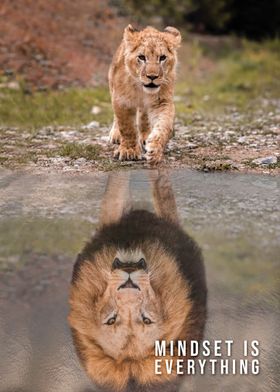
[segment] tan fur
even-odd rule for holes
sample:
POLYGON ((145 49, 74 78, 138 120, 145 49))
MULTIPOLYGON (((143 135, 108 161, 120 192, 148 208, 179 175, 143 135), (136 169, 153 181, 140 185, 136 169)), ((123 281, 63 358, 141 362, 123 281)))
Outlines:
POLYGON ((107 225, 114 222, 118 222, 126 210, 127 212, 131 207, 130 197, 129 182, 129 171, 120 171, 113 175, 109 176, 104 196, 102 200, 100 215, 99 220, 101 226, 107 225))
POLYGON ((109 84, 114 114, 114 122, 110 134, 110 141, 114 143, 121 143, 115 152, 115 156, 118 156, 120 160, 131 159, 141 159, 144 145, 145 144, 146 154, 145 158, 153 164, 162 161, 164 149, 173 131, 173 124, 175 112, 173 101, 175 74, 177 59, 176 51, 181 41, 181 36, 178 30, 168 26, 163 33, 151 27, 147 27, 142 31, 137 31, 130 25, 125 29, 122 42, 113 59, 109 72, 109 84), (154 81, 158 88, 150 88, 143 86, 150 83, 149 75, 157 77, 154 81), (145 56, 145 60, 141 60, 138 56, 145 56), (166 56, 165 60, 160 60, 160 56, 166 56))
POLYGON ((188 287, 180 274, 177 266, 171 255, 158 244, 146 242, 141 249, 148 264, 149 274, 138 272, 132 274, 133 281, 139 285, 141 291, 131 289, 131 293, 124 295, 116 291, 116 287, 126 281, 125 273, 117 270, 112 272, 111 268, 113 260, 119 249, 109 248, 96 255, 94 263, 88 261, 81 271, 77 283, 71 287, 70 300, 71 311, 69 317, 70 326, 78 333, 76 342, 87 371, 94 381, 118 390, 123 388, 128 381, 129 377, 135 377, 139 383, 163 382, 175 375, 163 375, 159 376, 154 374, 154 341, 158 339, 170 340, 182 338, 188 335, 186 321, 189 312, 191 308, 191 302, 188 298, 188 287), (104 320, 112 307, 117 309, 121 321, 113 326, 104 325, 104 320), (141 322, 139 317, 143 311, 148 311, 155 323, 146 326, 141 322))
POLYGON ((172 222, 177 223, 179 222, 177 211, 176 201, 173 193, 171 183, 168 176, 163 174, 154 176, 152 172, 150 175, 152 179, 153 188, 153 202, 155 210, 157 215, 166 219, 172 222))
MULTIPOLYGON (((71 284, 69 322, 72 329, 75 346, 84 367, 94 382, 117 391, 124 389, 130 379, 134 378, 139 384, 148 385, 154 383, 161 383, 175 379, 175 371, 170 375, 163 373, 157 376, 154 371, 155 364, 154 347, 155 340, 201 340, 205 321, 204 313, 194 315, 193 310, 195 305, 190 298, 190 286, 180 270, 175 259, 165 246, 157 241, 144 240, 139 248, 131 247, 125 250, 109 245, 94 254, 94 260, 89 257, 83 262, 76 280, 71 284), (139 270, 130 273, 131 278, 141 289, 128 288, 122 291, 117 289, 128 279, 128 273, 118 269, 112 270, 112 262, 116 257, 125 262, 136 262, 143 257, 147 264, 147 271, 139 270), (116 323, 108 326, 106 322, 113 311, 118 315, 116 323), (145 325, 142 318, 143 312, 153 320, 153 324, 145 325)), ((127 210, 129 203, 129 176, 122 172, 110 173, 101 208, 99 227, 116 224, 127 210)), ((177 208, 170 181, 164 173, 156 174, 152 171, 150 175, 153 191, 153 202, 157 215, 178 225, 177 208)), ((170 359, 177 360, 176 355, 170 359)))

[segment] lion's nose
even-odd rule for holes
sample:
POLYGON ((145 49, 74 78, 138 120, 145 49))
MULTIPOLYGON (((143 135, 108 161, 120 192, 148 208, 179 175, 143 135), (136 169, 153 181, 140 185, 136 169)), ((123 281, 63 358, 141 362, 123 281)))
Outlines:
POLYGON ((117 258, 115 258, 113 262, 112 267, 113 270, 118 269, 120 269, 128 273, 131 273, 137 270, 141 270, 141 269, 145 270, 147 269, 147 265, 145 260, 146 259, 142 258, 137 262, 123 262, 121 261, 117 258))
POLYGON ((147 77, 148 78, 152 81, 158 78, 158 75, 152 74, 148 74, 150 75, 146 75, 147 77))

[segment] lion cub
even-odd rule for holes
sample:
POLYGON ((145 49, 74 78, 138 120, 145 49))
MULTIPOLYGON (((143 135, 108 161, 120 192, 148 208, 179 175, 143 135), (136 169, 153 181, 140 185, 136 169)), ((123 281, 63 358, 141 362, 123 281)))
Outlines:
POLYGON ((114 114, 114 122, 110 134, 110 142, 120 144, 113 155, 121 160, 141 159, 144 146, 146 153, 145 158, 153 164, 162 161, 164 149, 173 131, 173 124, 175 112, 173 101, 175 74, 177 59, 176 51, 181 41, 181 33, 173 27, 166 27, 163 33, 150 26, 139 32, 130 25, 125 28, 122 42, 113 59, 109 72, 109 84, 114 114))

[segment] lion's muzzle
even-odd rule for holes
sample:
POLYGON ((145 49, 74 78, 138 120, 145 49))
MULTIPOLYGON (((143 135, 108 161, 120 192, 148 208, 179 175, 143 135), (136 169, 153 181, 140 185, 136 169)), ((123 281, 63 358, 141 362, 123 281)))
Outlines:
POLYGON ((137 262, 123 262, 118 259, 120 258, 115 258, 113 262, 112 267, 113 270, 118 269, 119 269, 128 273, 130 273, 129 274, 138 270, 145 270, 147 269, 147 265, 145 260, 146 259, 142 258, 137 262))

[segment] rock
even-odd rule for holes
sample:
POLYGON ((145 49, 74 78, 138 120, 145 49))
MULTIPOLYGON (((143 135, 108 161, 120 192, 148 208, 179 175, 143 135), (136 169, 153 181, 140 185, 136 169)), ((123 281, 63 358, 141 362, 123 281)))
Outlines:
POLYGON ((5 69, 4 72, 5 75, 8 76, 12 76, 14 73, 15 72, 11 69, 5 69))
POLYGON ((97 121, 93 121, 88 124, 83 126, 82 125, 82 129, 87 129, 98 128, 100 125, 101 124, 97 121))
POLYGON ((276 164, 277 162, 277 157, 275 156, 269 156, 267 157, 254 159, 252 162, 253 164, 260 165, 265 165, 276 164))
POLYGON ((181 96, 175 95, 173 98, 174 102, 181 102, 183 99, 183 97, 181 96))
POLYGON ((246 137, 244 136, 242 136, 238 138, 237 142, 240 144, 244 144, 246 141, 246 137))
POLYGON ((20 90, 20 84, 16 81, 10 81, 12 82, 4 83, 0 84, 0 88, 5 88, 13 90, 20 90))
POLYGON ((198 148, 198 145, 194 143, 190 143, 192 142, 189 143, 185 146, 189 149, 193 149, 198 148))
POLYGON ((93 106, 91 110, 91 114, 97 115, 101 113, 102 109, 98 106, 93 106))
POLYGON ((235 136, 236 132, 235 134, 235 131, 227 130, 229 131, 225 131, 225 136, 235 136))
POLYGON ((65 166, 61 169, 65 172, 69 172, 74 170, 75 169, 69 166, 65 166))
POLYGON ((78 166, 83 165, 88 161, 84 158, 82 157, 75 160, 75 168, 76 166, 80 167, 78 166))
POLYGON ((10 81, 12 82, 7 83, 7 88, 14 90, 20 90, 20 86, 19 82, 15 81, 10 81))
POLYGON ((69 140, 73 140, 74 137, 78 137, 79 135, 79 133, 77 131, 73 130, 69 131, 61 131, 60 133, 61 137, 66 139, 69 140))
POLYGON ((177 132, 177 131, 181 133, 189 133, 189 131, 190 131, 188 126, 177 126, 175 132, 177 132))

